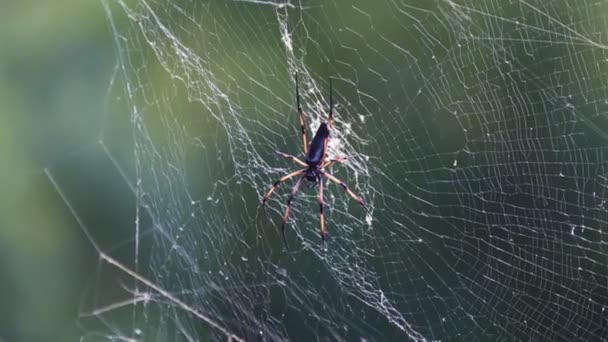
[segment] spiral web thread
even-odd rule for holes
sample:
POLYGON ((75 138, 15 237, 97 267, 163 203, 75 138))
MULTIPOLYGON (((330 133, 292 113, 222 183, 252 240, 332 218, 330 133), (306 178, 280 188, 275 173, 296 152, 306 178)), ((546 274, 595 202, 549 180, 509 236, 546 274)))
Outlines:
POLYGON ((173 340, 292 339, 455 341, 518 340, 608 340, 607 325, 608 281, 606 236, 608 71, 608 3, 563 1, 384 1, 380 2, 166 1, 107 1, 102 2, 116 43, 118 65, 116 79, 131 118, 136 175, 133 186, 138 208, 131 242, 134 260, 116 261, 109 250, 97 247, 100 258, 138 281, 122 285, 132 298, 123 303, 102 303, 88 315, 103 321, 107 331, 97 332, 111 339, 173 340), (295 180, 282 185, 269 200, 268 220, 261 211, 258 201, 273 181, 299 167, 277 156, 276 151, 302 156, 294 92, 296 71, 309 134, 327 117, 328 77, 334 78, 335 120, 328 151, 330 157, 349 157, 344 165, 333 165, 329 171, 366 199, 370 210, 364 213, 337 185, 324 183, 328 240, 320 242, 316 190, 303 186, 291 210, 285 251, 278 230, 285 200, 295 180), (127 327, 117 320, 128 311, 127 327))

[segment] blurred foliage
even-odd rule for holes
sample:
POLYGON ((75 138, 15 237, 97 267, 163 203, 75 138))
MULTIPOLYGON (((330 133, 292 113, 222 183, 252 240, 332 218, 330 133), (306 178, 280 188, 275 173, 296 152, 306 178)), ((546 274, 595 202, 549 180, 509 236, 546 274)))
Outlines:
POLYGON ((77 327, 82 297, 97 268, 97 256, 44 172, 47 167, 61 182, 92 185, 79 188, 69 196, 75 203, 86 206, 99 205, 88 200, 101 189, 89 180, 94 174, 78 171, 78 167, 63 162, 74 154, 92 155, 92 165, 101 157, 96 139, 113 120, 107 114, 107 89, 115 64, 114 46, 101 3, 96 1, 64 0, 48 2, 32 1, 0 3, 0 45, 2 52, 0 64, 0 185, 2 192, 0 211, 0 280, 2 284, 0 295, 0 341, 74 341, 84 332, 77 327))

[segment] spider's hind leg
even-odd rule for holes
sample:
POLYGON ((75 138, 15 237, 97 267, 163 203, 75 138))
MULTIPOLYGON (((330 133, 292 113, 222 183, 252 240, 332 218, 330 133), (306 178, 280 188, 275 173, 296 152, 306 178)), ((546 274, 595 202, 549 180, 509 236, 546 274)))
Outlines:
POLYGON ((345 192, 359 204, 367 211, 369 211, 369 210, 365 204, 365 202, 362 197, 358 196, 351 190, 349 188, 346 183, 324 171, 321 172, 322 175, 343 188, 345 192))
POLYGON ((320 226, 321 238, 324 242, 325 240, 325 224, 324 213, 323 206, 324 208, 323 191, 323 179, 319 176, 318 182, 319 186, 318 191, 319 211, 320 219, 320 226))
POLYGON ((301 169, 297 171, 296 171, 278 179, 269 189, 266 193, 262 200, 262 205, 265 209, 265 205, 271 195, 280 184, 289 179, 295 176, 305 173, 306 169, 301 169))
POLYGON ((298 192, 302 181, 304 180, 305 176, 301 176, 298 180, 294 186, 290 195, 287 201, 287 202, 283 217, 281 229, 282 238, 286 248, 288 247, 287 242, 285 234, 285 227, 287 223, 289 217, 289 213, 291 206, 291 204, 293 200, 298 192))

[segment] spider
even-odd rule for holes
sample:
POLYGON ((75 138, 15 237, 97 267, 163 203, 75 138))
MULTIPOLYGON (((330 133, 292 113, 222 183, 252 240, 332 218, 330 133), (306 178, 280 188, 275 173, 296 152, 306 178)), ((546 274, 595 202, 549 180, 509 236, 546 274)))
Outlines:
POLYGON ((279 156, 289 159, 298 164, 305 167, 280 178, 269 188, 262 200, 262 205, 265 209, 265 205, 271 195, 280 184, 294 177, 299 176, 287 201, 285 210, 282 218, 281 235, 286 245, 285 231, 285 227, 287 223, 291 204, 296 195, 303 180, 311 182, 313 187, 318 184, 318 193, 321 239, 325 241, 325 224, 323 208, 324 203, 323 198, 323 177, 334 183, 340 185, 350 197, 351 197, 367 211, 367 208, 363 199, 352 192, 344 182, 337 178, 326 172, 325 168, 334 163, 344 163, 347 158, 326 159, 326 155, 329 137, 332 126, 333 116, 333 101, 331 77, 329 81, 330 88, 329 103, 330 104, 327 122, 321 123, 309 146, 307 142, 307 134, 304 121, 304 117, 300 102, 297 73, 295 74, 296 92, 296 103, 302 136, 303 150, 305 157, 305 161, 286 153, 278 152, 279 156))

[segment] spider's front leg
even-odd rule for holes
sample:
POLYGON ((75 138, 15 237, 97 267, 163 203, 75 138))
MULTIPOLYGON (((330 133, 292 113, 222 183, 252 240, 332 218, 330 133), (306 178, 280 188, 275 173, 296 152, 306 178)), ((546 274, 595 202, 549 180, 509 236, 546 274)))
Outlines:
POLYGON ((309 166, 304 162, 296 157, 292 155, 277 151, 277 152, 281 157, 285 158, 290 159, 295 162, 302 166, 307 167, 309 166))
POLYGON ((296 72, 295 76, 296 90, 296 103, 298 114, 301 131, 302 137, 303 146, 303 150, 305 155, 308 154, 308 148, 307 135, 303 111, 300 104, 299 90, 298 81, 298 76, 296 72))
POLYGON ((335 162, 338 163, 342 164, 346 162, 348 158, 344 157, 340 157, 338 158, 326 159, 322 165, 321 169, 322 168, 325 168, 329 166, 335 162))
POLYGON ((329 82, 330 89, 329 106, 330 104, 328 117, 326 125, 327 125, 327 133, 324 140, 323 145, 322 156, 321 160, 325 160, 326 154, 327 156, 327 151, 330 133, 331 133, 333 121, 333 100, 332 81, 330 77, 329 82))

